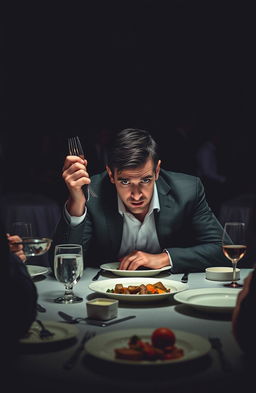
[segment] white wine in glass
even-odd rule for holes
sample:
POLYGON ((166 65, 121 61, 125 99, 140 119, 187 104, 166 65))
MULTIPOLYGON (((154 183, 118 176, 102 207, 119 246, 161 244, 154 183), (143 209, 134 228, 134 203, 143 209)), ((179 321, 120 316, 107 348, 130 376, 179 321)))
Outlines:
POLYGON ((236 277, 236 269, 237 263, 245 256, 247 245, 246 247, 245 230, 245 223, 241 222, 227 222, 224 226, 222 241, 222 246, 224 254, 232 263, 233 267, 233 271, 232 282, 224 285, 227 287, 237 288, 243 286, 237 282, 236 277))
POLYGON ((59 282, 63 283, 65 287, 65 291, 63 295, 53 300, 57 303, 75 303, 82 302, 83 298, 75 295, 73 291, 73 286, 79 281, 83 274, 83 255, 82 246, 77 244, 63 244, 55 246, 54 263, 54 271, 55 277, 59 282))

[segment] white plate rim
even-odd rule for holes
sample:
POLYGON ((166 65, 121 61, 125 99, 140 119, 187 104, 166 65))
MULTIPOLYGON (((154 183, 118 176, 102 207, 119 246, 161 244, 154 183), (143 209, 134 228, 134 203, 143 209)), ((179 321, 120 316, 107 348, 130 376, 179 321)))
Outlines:
POLYGON ((197 302, 189 300, 189 296, 198 295, 221 294, 225 295, 232 294, 236 294, 236 297, 239 292, 240 292, 241 288, 199 288, 195 289, 189 289, 178 293, 174 294, 174 299, 179 302, 194 307, 192 308, 203 309, 209 311, 217 312, 220 311, 232 311, 234 308, 234 306, 216 305, 211 304, 207 305, 198 304, 197 302))
POLYGON ((139 302, 154 301, 163 300, 161 299, 167 298, 177 292, 182 291, 188 288, 188 284, 185 284, 178 281, 166 279, 147 277, 128 277, 124 278, 114 278, 92 282, 89 285, 89 289, 95 292, 99 293, 108 297, 120 300, 127 301, 135 301, 139 302), (173 288, 173 291, 168 293, 147 295, 134 295, 107 293, 106 289, 110 289, 114 288, 115 284, 123 284, 124 286, 133 285, 152 283, 152 284, 161 281, 165 287, 173 288), (105 289, 102 288, 105 287, 105 289))
POLYGON ((155 328, 134 328, 132 329, 126 329, 100 334, 88 340, 85 344, 85 350, 88 354, 103 360, 121 364, 127 364, 145 366, 161 366, 186 362, 196 359, 205 355, 210 351, 211 347, 210 342, 202 336, 196 334, 174 329, 172 329, 176 337, 176 343, 177 347, 184 347, 184 342, 186 342, 188 347, 191 347, 191 352, 185 353, 183 357, 176 359, 160 361, 162 360, 154 361, 134 361, 119 359, 115 358, 113 349, 118 347, 124 345, 123 340, 125 340, 128 344, 128 340, 132 335, 136 335, 150 342, 150 337, 155 328), (111 343, 118 341, 120 339, 120 344, 111 347, 111 343), (108 353, 108 346, 109 344, 111 353, 108 353), (196 347, 199 343, 199 348, 196 347))
MULTIPOLYGON (((62 330, 66 331, 66 335, 64 336, 58 336, 54 335, 48 339, 40 339, 37 333, 36 332, 40 333, 40 328, 37 322, 35 320, 32 324, 29 330, 31 330, 35 332, 34 336, 33 334, 27 338, 21 338, 19 341, 20 344, 25 345, 45 345, 55 343, 61 341, 65 341, 73 338, 77 336, 79 332, 78 328, 75 326, 71 324, 53 321, 47 320, 44 321, 42 321, 45 327, 54 332, 55 328, 58 332, 58 330, 62 330)), ((55 333, 56 335, 56 330, 55 333)))
POLYGON ((159 274, 160 273, 171 269, 171 266, 163 266, 165 267, 159 269, 139 270, 122 270, 114 268, 108 267, 108 265, 115 264, 119 264, 119 262, 108 262, 110 263, 105 263, 101 265, 100 264, 100 268, 104 270, 112 273, 119 276, 134 277, 139 277, 154 276, 159 274))
POLYGON ((31 277, 35 277, 35 276, 43 274, 47 274, 49 270, 47 267, 35 265, 26 265, 28 272, 29 273, 31 277), (33 269, 34 271, 34 272, 32 271, 33 269))

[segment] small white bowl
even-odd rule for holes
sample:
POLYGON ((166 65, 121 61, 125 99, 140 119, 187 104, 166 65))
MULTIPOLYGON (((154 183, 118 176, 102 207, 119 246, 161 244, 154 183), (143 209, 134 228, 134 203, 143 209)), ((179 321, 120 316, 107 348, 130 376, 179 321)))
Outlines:
MULTIPOLYGON (((206 279, 216 281, 231 281, 233 276, 233 268, 231 267, 210 267, 205 269, 206 277, 206 279)), ((240 278, 240 269, 236 268, 236 280, 239 280, 240 278)))
POLYGON ((118 307, 119 301, 115 299, 101 298, 96 298, 94 299, 86 302, 87 314, 88 318, 101 320, 105 321, 106 320, 112 319, 116 317, 118 312, 118 307))

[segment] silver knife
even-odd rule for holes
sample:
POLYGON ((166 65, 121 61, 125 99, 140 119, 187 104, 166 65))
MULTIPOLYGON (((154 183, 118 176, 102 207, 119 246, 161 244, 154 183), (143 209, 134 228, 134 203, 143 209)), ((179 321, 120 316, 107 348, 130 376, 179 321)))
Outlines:
POLYGON ((87 324, 91 325, 95 325, 103 327, 105 327, 121 322, 137 317, 135 315, 131 315, 126 317, 117 319, 109 322, 104 322, 92 320, 88 319, 86 320, 87 324))
POLYGON ((102 273, 103 271, 103 269, 100 269, 97 273, 92 279, 92 281, 98 280, 98 279, 102 273))
POLYGON ((61 311, 59 311, 58 314, 65 320, 70 323, 71 323, 75 324, 80 322, 81 321, 87 321, 85 322, 89 325, 93 325, 102 327, 106 327, 110 325, 114 324, 127 320, 137 317, 135 315, 129 316, 122 318, 116 319, 112 321, 108 322, 86 318, 75 318, 70 315, 65 313, 61 311))
POLYGON ((37 311, 42 312, 46 312, 46 309, 41 305, 37 303, 36 307, 37 311))
POLYGON ((80 355, 84 349, 84 346, 87 341, 95 335, 95 333, 91 332, 85 332, 85 333, 80 343, 72 355, 69 359, 69 360, 64 363, 63 367, 67 370, 68 370, 72 369, 78 360, 80 355))

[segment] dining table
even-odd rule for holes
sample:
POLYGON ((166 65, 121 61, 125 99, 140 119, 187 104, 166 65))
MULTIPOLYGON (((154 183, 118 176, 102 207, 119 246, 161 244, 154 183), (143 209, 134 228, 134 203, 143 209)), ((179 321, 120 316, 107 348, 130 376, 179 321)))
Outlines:
MULTIPOLYGON (((34 391, 87 392, 91 391, 96 392, 177 392, 235 392, 244 389, 251 377, 249 361, 241 350, 232 333, 231 311, 224 312, 220 309, 212 310, 194 307, 176 300, 173 293, 159 301, 126 301, 119 300, 117 319, 131 315, 136 317, 119 323, 104 327, 92 325, 83 320, 76 324, 69 324, 62 319, 58 312, 64 312, 74 317, 87 317, 86 302, 102 295, 90 289, 89 286, 98 269, 90 267, 85 267, 82 277, 74 287, 74 293, 83 298, 83 302, 72 304, 58 304, 53 300, 64 293, 64 284, 57 281, 50 268, 39 270, 32 276, 38 292, 38 303, 42 307, 37 312, 37 318, 46 324, 51 322, 60 326, 69 326, 77 331, 73 338, 54 345, 41 343, 37 345, 29 345, 21 341, 17 363, 17 372, 24 385, 24 389, 34 391), (109 333, 114 337, 128 329, 135 333, 147 328, 153 331, 160 327, 166 327, 174 332, 181 332, 198 336, 210 343, 210 338, 217 337, 222 346, 222 354, 213 346, 200 357, 200 352, 189 360, 178 362, 136 362, 125 362, 102 359, 97 354, 93 355, 83 348, 73 368, 68 369, 63 366, 78 347, 86 331, 92 333, 98 338, 109 333)), ((223 289, 225 283, 221 281, 210 280, 206 278, 205 272, 189 273, 187 285, 186 283, 183 291, 195 289, 223 289)), ((168 271, 164 271, 151 278, 164 281, 168 280, 181 283, 182 274, 172 274, 168 271)), ((107 271, 103 271, 97 281, 119 279, 124 278, 107 271)), ((240 284, 252 269, 244 269, 240 268, 240 284)), ((144 277, 140 277, 142 284, 144 277)))

